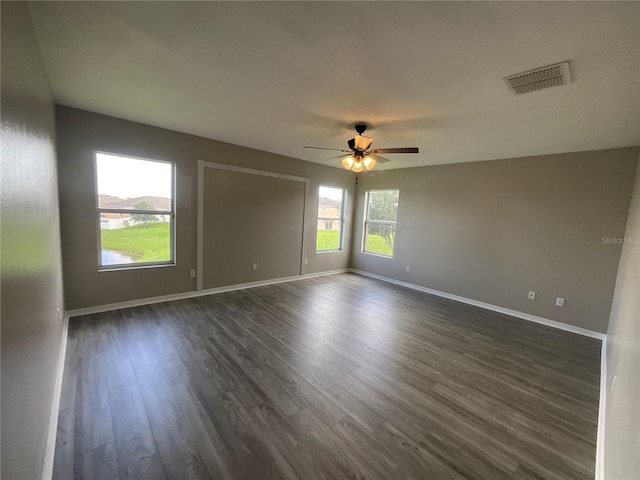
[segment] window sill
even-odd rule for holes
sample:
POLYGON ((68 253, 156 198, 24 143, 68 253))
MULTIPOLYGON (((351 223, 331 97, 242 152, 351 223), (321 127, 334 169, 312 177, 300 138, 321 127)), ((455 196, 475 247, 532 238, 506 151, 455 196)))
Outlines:
POLYGON ((168 267, 175 267, 177 263, 173 262, 163 263, 141 264, 125 264, 110 266, 101 266, 98 268, 98 272, 108 272, 130 270, 150 269, 168 267))
POLYGON ((367 255, 383 258, 388 259, 393 259, 393 255, 387 255, 376 253, 363 251, 360 253, 367 255))
POLYGON ((336 253, 340 253, 344 251, 341 249, 334 249, 332 250, 327 250, 317 251, 314 253, 319 254, 336 253))

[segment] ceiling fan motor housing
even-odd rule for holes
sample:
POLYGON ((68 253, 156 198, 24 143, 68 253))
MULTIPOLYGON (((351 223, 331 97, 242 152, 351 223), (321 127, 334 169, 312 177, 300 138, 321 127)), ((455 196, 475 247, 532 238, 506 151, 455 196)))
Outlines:
POLYGON ((360 135, 361 135, 366 131, 367 127, 367 125, 365 124, 356 124, 355 127, 356 132, 360 135))

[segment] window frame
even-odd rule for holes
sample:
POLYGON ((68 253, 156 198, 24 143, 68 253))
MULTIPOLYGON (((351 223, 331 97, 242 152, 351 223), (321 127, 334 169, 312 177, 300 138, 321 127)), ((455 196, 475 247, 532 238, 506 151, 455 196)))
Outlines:
POLYGON ((175 162, 147 158, 117 153, 101 151, 95 151, 93 164, 94 168, 95 204, 96 209, 97 231, 97 258, 98 272, 143 269, 151 268, 170 267, 176 265, 176 179, 176 166, 175 162), (98 155, 101 154, 128 159, 167 164, 171 165, 171 210, 144 210, 100 207, 99 200, 100 193, 98 189, 98 155), (170 259, 166 261, 142 262, 106 265, 102 265, 101 219, 101 213, 118 213, 164 215, 169 216, 170 231, 169 238, 170 243, 169 247, 170 259))
POLYGON ((397 218, 399 207, 399 188, 389 188, 385 189, 373 189, 365 191, 365 199, 364 208, 362 237, 361 242, 361 253, 378 257, 390 259, 394 258, 396 249, 395 248, 395 237, 394 240, 394 244, 392 248, 392 255, 387 255, 382 253, 366 251, 366 241, 368 229, 368 225, 372 223, 386 225, 394 225, 394 231, 397 231, 397 219, 395 221, 389 220, 370 220, 369 218, 370 193, 373 192, 394 191, 398 191, 398 204, 396 208, 396 218, 397 218))
POLYGON ((346 188, 326 185, 319 185, 317 190, 318 194, 318 208, 316 211, 316 233, 315 250, 316 254, 334 253, 344 251, 344 230, 347 195, 346 188), (342 201, 340 214, 339 218, 322 217, 319 213, 320 188, 325 188, 337 190, 341 190, 342 194, 342 201), (325 222, 329 221, 334 222, 338 222, 340 227, 340 232, 339 245, 337 249, 332 249, 318 250, 318 224, 320 221, 325 222))

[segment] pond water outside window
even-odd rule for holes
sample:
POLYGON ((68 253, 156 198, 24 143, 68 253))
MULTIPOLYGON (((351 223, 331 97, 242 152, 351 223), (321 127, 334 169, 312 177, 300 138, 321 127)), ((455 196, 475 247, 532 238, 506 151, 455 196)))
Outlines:
POLYGON ((133 257, 124 253, 112 250, 101 250, 102 265, 121 264, 128 264, 136 262, 133 257))

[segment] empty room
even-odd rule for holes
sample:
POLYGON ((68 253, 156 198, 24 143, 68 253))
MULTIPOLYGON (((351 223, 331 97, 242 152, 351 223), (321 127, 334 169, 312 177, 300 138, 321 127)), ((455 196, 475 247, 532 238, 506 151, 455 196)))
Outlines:
POLYGON ((3 480, 193 479, 578 480, 640 480, 640 2, 189 2, 117 2, 1 1, 1 476, 3 480))

